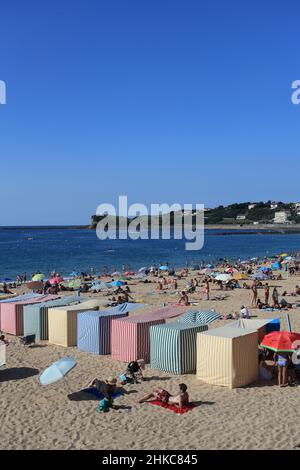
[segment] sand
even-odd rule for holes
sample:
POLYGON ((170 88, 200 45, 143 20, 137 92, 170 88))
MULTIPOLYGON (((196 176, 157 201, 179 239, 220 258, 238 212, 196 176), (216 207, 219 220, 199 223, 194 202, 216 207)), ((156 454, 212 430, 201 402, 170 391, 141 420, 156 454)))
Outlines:
MULTIPOLYGON (((68 395, 85 388, 90 380, 96 376, 104 379, 112 375, 118 376, 124 369, 124 364, 113 360, 108 356, 97 356, 79 351, 75 348, 60 347, 41 342, 30 348, 21 346, 17 338, 6 336, 12 342, 7 349, 7 367, 0 371, 0 402, 1 414, 0 449, 163 449, 188 449, 293 449, 300 445, 300 433, 298 424, 300 419, 299 394, 298 387, 279 388, 275 382, 259 382, 244 388, 231 390, 226 388, 208 385, 196 379, 195 375, 176 376, 147 368, 145 372, 146 381, 136 385, 126 385, 128 393, 114 402, 124 408, 99 414, 96 400, 69 401, 68 395), (139 405, 138 400, 143 394, 158 386, 163 387, 174 393, 181 382, 187 383, 191 399, 199 405, 187 414, 180 416, 170 411, 146 403, 139 405), (78 363, 65 380, 43 387, 39 384, 39 374, 51 363, 66 355, 74 355, 78 363)), ((212 308, 223 313, 232 313, 239 310, 242 304, 251 305, 251 292, 243 289, 227 292, 225 301, 205 301, 201 287, 197 292, 190 298, 199 301, 199 308, 212 308)), ((156 293, 155 285, 130 283, 134 298, 146 301, 151 306, 175 301, 177 295, 156 293)), ((294 276, 285 280, 268 283, 279 286, 279 293, 292 291, 300 279, 294 276)), ((265 313, 251 308, 250 314, 259 318, 280 316, 285 329, 285 312, 265 313)), ((300 309, 294 309, 289 312, 294 331, 300 331, 300 309)), ((219 321, 210 327, 221 326, 226 321, 219 321)), ((183 287, 187 281, 179 281, 179 288, 183 287)), ((285 297, 291 302, 296 300, 292 297, 285 297)), ((212 290, 211 296, 220 292, 212 290)))

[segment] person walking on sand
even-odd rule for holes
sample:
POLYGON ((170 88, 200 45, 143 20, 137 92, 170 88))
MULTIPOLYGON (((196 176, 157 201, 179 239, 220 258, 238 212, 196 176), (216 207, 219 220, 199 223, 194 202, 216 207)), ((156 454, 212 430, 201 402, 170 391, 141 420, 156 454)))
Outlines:
POLYGON ((265 294, 265 304, 268 305, 269 303, 269 299, 270 289, 268 283, 266 283, 264 288, 265 294))
POLYGON ((209 300, 210 298, 210 286, 208 280, 206 280, 205 283, 204 292, 206 295, 206 300, 209 300))
POLYGON ((253 294, 252 301, 252 306, 255 307, 256 307, 257 301, 257 286, 256 281, 254 281, 251 287, 252 293, 253 294))
POLYGON ((277 308, 278 306, 278 292, 276 287, 274 287, 272 295, 273 307, 273 308, 277 308))

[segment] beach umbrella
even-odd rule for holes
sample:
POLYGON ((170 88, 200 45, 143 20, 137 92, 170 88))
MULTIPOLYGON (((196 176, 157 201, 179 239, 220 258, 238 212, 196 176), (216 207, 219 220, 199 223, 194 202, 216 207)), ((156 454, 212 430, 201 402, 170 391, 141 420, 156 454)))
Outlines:
POLYGON ((76 365, 76 361, 74 357, 65 357, 54 363, 43 372, 40 377, 40 383, 43 385, 48 385, 56 382, 64 378, 76 365))
POLYGON ((110 275, 115 276, 119 276, 121 273, 117 271, 114 272, 110 275))
POLYGON ((277 270, 282 268, 282 266, 280 262, 277 262, 272 265, 272 270, 277 270))
POLYGON ((213 268, 215 267, 211 264, 207 264, 206 267, 207 268, 213 268))
POLYGON ((78 272, 73 271, 73 272, 68 275, 71 277, 76 277, 80 276, 80 273, 78 272))
POLYGON ((140 273, 145 271, 148 269, 145 267, 141 267, 138 271, 138 273, 140 273))
POLYGON ((292 352, 299 348, 300 340, 300 334, 286 331, 274 331, 264 336, 260 346, 275 352, 292 352))
POLYGON ((281 258, 285 258, 289 256, 288 253, 282 253, 279 255, 281 258))
POLYGON ((28 289, 33 290, 42 289, 43 287, 43 282, 37 281, 33 281, 26 284, 26 285, 28 289))
POLYGON ((117 280, 112 282, 111 281, 110 286, 115 287, 113 286, 119 287, 125 285, 125 282, 120 280, 117 280))
POLYGON ((225 273, 223 274, 219 274, 214 278, 218 281, 227 282, 232 279, 232 276, 229 274, 225 274, 225 273))
POLYGON ((170 268, 167 266, 161 266, 158 268, 162 271, 166 271, 170 268))
POLYGON ((238 280, 247 280, 248 278, 248 276, 246 274, 237 272, 233 274, 233 279, 238 280))
POLYGON ((99 290, 106 289, 110 287, 110 285, 102 281, 94 281, 91 287, 92 292, 94 290, 99 290))
POLYGON ((78 289, 80 288, 82 283, 81 279, 75 279, 71 280, 68 284, 68 287, 74 289, 78 289))
POLYGON ((234 267, 230 267, 226 269, 225 272, 228 273, 232 273, 237 272, 237 268, 236 270, 234 267))
POLYGON ((131 276, 135 274, 135 272, 131 271, 127 271, 123 274, 125 274, 125 276, 131 276))
POLYGON ((61 284, 59 283, 63 282, 63 278, 60 276, 59 276, 49 279, 49 283, 52 284, 61 284))
POLYGON ((44 280, 45 276, 44 274, 40 273, 39 274, 35 274, 32 278, 32 281, 36 281, 39 282, 44 280))
POLYGON ((268 267, 260 267, 259 270, 263 272, 268 272, 272 271, 272 269, 268 267))
POLYGON ((260 272, 258 272, 250 276, 252 278, 250 279, 257 280, 268 280, 269 278, 270 277, 265 274, 266 273, 260 272))
POLYGON ((208 268, 205 268, 201 270, 200 273, 201 274, 210 274, 212 273, 212 269, 208 268))

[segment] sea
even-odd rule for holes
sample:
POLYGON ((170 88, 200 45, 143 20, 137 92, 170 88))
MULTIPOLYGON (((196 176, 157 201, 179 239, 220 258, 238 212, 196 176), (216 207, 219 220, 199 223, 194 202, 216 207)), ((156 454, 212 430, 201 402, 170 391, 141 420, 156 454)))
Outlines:
POLYGON ((68 277, 72 272, 83 272, 99 274, 110 272, 128 270, 137 270, 143 267, 168 263, 176 268, 216 262, 222 258, 233 260, 276 255, 282 252, 292 253, 300 251, 300 233, 289 234, 264 232, 255 230, 246 232, 234 230, 205 230, 203 248, 198 251, 186 251, 185 246, 185 240, 144 240, 140 239, 136 240, 99 240, 94 230, 60 227, 53 228, 17 227, 0 227, 0 280, 9 279, 14 280, 18 274, 27 273, 27 279, 32 273, 41 272, 48 276, 52 270, 68 277))

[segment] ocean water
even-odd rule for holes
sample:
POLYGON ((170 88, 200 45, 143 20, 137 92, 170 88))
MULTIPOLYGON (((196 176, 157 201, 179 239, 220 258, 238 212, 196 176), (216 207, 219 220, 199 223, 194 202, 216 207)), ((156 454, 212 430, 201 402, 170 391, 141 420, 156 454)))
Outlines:
POLYGON ((53 270, 67 276, 71 271, 88 272, 93 268, 96 273, 112 272, 114 270, 122 270, 122 266, 135 270, 143 266, 168 262, 170 266, 179 267, 213 261, 225 257, 233 260, 238 258, 245 259, 251 257, 277 254, 284 251, 291 252, 300 251, 300 234, 262 234, 254 231, 250 234, 240 234, 233 230, 229 234, 223 235, 224 231, 220 230, 206 230, 203 250, 197 251, 185 251, 185 240, 113 240, 99 241, 94 230, 74 229, 34 229, 29 227, 20 229, 0 228, 0 280, 6 277, 14 279, 16 275, 27 272, 28 276, 33 272, 40 271, 47 275, 53 270))

